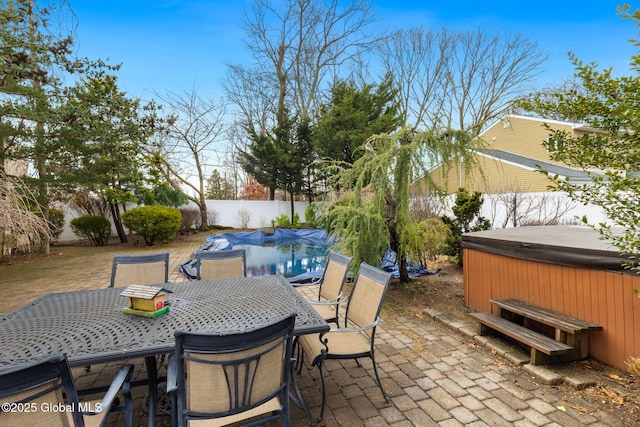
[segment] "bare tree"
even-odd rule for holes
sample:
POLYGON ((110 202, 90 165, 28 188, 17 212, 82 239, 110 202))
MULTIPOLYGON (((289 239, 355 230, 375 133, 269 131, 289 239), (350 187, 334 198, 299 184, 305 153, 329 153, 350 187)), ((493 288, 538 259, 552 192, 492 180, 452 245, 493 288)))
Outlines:
MULTIPOLYGON (((224 116, 225 112, 224 104, 210 100, 206 100, 199 97, 196 90, 180 94, 172 93, 160 97, 165 106, 169 108, 170 114, 166 119, 161 133, 157 135, 151 148, 158 166, 158 170, 162 173, 165 179, 177 188, 186 188, 185 195, 198 206, 202 220, 201 228, 206 229, 209 217, 207 213, 206 198, 206 179, 210 174, 211 160, 217 158, 219 154, 225 152, 217 147, 222 144, 220 139, 225 130, 224 116)), ((220 161, 214 161, 216 165, 220 161)))
POLYGON ((244 229, 247 229, 251 220, 251 212, 246 209, 241 209, 237 211, 240 222, 240 227, 244 229))
POLYGON ((358 62, 361 52, 377 40, 367 29, 374 21, 369 2, 364 0, 318 2, 313 0, 287 0, 278 3, 278 9, 268 0, 255 0, 251 12, 245 17, 246 44, 254 60, 254 66, 228 65, 228 76, 224 83, 227 94, 240 113, 239 121, 258 134, 265 133, 277 125, 277 115, 284 107, 292 114, 304 120, 312 117, 324 90, 328 90, 338 69, 344 71, 349 64, 358 62))
POLYGON ((479 29, 474 31, 458 32, 444 29, 437 33, 418 28, 405 31, 397 31, 380 48, 385 70, 397 76, 407 125, 429 129, 434 128, 449 128, 463 130, 478 134, 486 124, 508 109, 519 95, 530 89, 529 85, 538 73, 547 56, 537 45, 521 35, 512 35, 496 32, 492 33, 479 29))
POLYGON ((275 102, 276 96, 275 85, 270 79, 270 75, 257 69, 248 69, 241 65, 228 65, 228 78, 222 83, 230 103, 237 109, 236 127, 233 134, 236 140, 240 141, 245 129, 265 130, 274 126, 274 117, 271 113, 276 111, 275 102))
POLYGON ((525 113, 533 111, 538 115, 546 119, 550 119, 571 122, 582 122, 581 118, 567 112, 558 107, 559 99, 565 102, 578 102, 583 97, 587 95, 586 89, 574 76, 566 79, 562 82, 558 84, 550 84, 533 95, 525 97, 519 100, 517 108, 525 113))
MULTIPOLYGON (((286 107, 303 119, 312 118, 321 91, 329 87, 335 73, 357 59, 362 51, 377 40, 368 29, 375 20, 368 0, 352 0, 348 2, 333 0, 321 2, 313 0, 287 0, 277 4, 282 6, 276 9, 270 0, 255 0, 251 15, 246 18, 247 45, 256 63, 256 69, 250 70, 235 66, 230 68, 230 78, 236 80, 241 77, 245 86, 252 86, 245 79, 269 84, 277 94, 273 114, 286 102, 286 107)), ((267 91, 266 95, 271 96, 274 91, 267 91)))
POLYGON ((392 73, 398 86, 403 122, 405 126, 410 124, 414 127, 437 128, 444 108, 443 102, 446 97, 447 81, 445 73, 447 61, 453 54, 453 46, 449 39, 435 32, 420 27, 407 30, 400 29, 394 32, 380 46, 380 51, 384 64, 385 71, 392 73))
POLYGON ((433 193, 424 192, 422 189, 412 188, 411 190, 410 207, 411 217, 417 222, 433 218, 439 218, 445 214, 445 206, 443 205, 443 201, 441 197, 433 193))

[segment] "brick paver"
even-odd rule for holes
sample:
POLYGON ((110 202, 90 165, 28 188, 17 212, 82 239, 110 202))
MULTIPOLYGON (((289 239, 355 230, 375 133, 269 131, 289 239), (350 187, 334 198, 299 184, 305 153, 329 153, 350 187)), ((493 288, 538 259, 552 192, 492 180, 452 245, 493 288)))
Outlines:
MULTIPOLYGON (((385 402, 375 381, 370 359, 362 360, 359 368, 354 361, 327 361, 327 405, 322 426, 462 426, 610 426, 625 425, 624 421, 586 406, 567 405, 562 391, 554 387, 535 383, 524 371, 514 379, 513 367, 484 348, 474 345, 472 338, 455 331, 443 323, 428 317, 418 319, 383 310, 383 320, 378 329, 376 343, 379 371, 385 388, 392 400, 385 402)), ((0 313, 10 311, 46 292, 106 287, 110 275, 111 259, 114 252, 147 252, 171 250, 171 281, 183 280, 177 269, 205 239, 201 236, 194 239, 151 248, 87 248, 82 251, 73 250, 73 256, 54 256, 22 265, 0 268, 0 288, 4 297, 0 302, 0 313), (21 271, 19 284, 15 279, 17 271, 21 271)), ((320 411, 320 384, 318 371, 306 365, 299 377, 303 395, 314 415, 320 411)), ((78 385, 108 381, 117 365, 93 366, 89 373, 75 369, 78 385)), ((147 416, 143 409, 145 387, 135 387, 134 391, 135 403, 135 426, 146 426, 147 416)), ((300 409, 292 406, 292 426, 306 426, 310 424, 300 409)), ((136 378, 144 378, 144 362, 135 359, 136 378)), ((160 416, 158 426, 170 426, 169 416, 160 416)), ((121 426, 121 418, 114 414, 110 426, 121 426)), ((467 319, 452 319, 456 328, 467 319)), ((311 288, 302 290, 310 297, 316 296, 311 288)))

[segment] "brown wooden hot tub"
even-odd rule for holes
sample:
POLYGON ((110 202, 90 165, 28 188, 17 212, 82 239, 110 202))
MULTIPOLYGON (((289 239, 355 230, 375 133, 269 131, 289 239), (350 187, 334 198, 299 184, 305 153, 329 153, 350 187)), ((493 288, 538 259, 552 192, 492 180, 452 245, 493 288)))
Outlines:
POLYGON ((589 343, 589 356, 608 365, 624 370, 629 357, 640 357, 640 299, 633 289, 640 289, 640 274, 625 269, 622 265, 623 258, 596 232, 587 227, 573 226, 537 226, 492 230, 465 234, 462 239, 465 303, 471 310, 479 312, 491 312, 497 309, 490 304, 490 300, 515 299, 601 325, 604 329, 593 335, 589 343))

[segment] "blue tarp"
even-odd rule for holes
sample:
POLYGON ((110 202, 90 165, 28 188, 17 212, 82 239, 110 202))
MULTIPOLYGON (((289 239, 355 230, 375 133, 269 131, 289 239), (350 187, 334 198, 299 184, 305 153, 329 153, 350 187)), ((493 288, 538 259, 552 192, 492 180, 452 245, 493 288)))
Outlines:
POLYGON ((233 245, 240 244, 262 245, 271 242, 280 244, 281 243, 295 242, 330 247, 333 243, 333 239, 327 236, 326 231, 321 229, 260 229, 256 231, 224 233, 207 237, 205 245, 210 243, 213 249, 205 249, 208 250, 219 250, 230 249, 233 245))
MULTIPOLYGON (((398 278, 399 276, 399 269, 398 269, 396 253, 389 249, 385 254, 382 260, 381 267, 384 270, 393 274, 393 277, 398 278)), ((431 270, 424 268, 421 264, 412 262, 408 259, 407 264, 408 273, 410 277, 418 277, 428 275, 433 275, 437 274, 441 270, 431 270)))
MULTIPOLYGON (((268 243, 281 244, 291 242, 329 247, 333 245, 334 241, 323 229, 277 229, 261 229, 253 231, 223 233, 207 237, 204 244, 198 250, 211 251, 228 250, 239 244, 262 245, 268 243)), ((383 270, 393 273, 393 277, 399 277, 395 251, 388 250, 383 258, 380 266, 383 270)), ((419 263, 408 262, 409 277, 416 277, 437 274, 440 270, 430 270, 423 267, 419 263)), ((307 283, 321 278, 323 271, 314 271, 287 279, 293 283, 307 283)), ((178 266, 181 272, 188 280, 194 280, 196 276, 195 269, 195 257, 178 266)))
MULTIPOLYGON (((279 244, 285 244, 291 242, 320 246, 329 247, 334 243, 333 239, 327 235, 326 231, 322 229, 285 229, 278 228, 274 229, 260 229, 253 231, 223 233, 207 237, 204 244, 197 251, 213 251, 228 250, 232 249, 234 245, 245 244, 261 246, 268 243, 279 244)), ((194 280, 196 276, 195 261, 195 252, 191 259, 182 263, 179 267, 180 272, 189 280, 194 280)), ((290 279, 291 281, 295 280, 300 282, 310 280, 304 274, 290 279)), ((311 278, 316 278, 318 272, 313 272, 311 278)))

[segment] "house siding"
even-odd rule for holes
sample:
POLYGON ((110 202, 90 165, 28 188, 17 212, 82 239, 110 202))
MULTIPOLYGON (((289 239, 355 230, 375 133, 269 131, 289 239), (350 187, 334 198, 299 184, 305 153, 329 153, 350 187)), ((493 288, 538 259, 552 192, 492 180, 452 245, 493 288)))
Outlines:
POLYGON ((454 193, 461 187, 471 191, 478 191, 485 194, 502 193, 509 191, 522 192, 547 192, 550 181, 546 176, 539 172, 530 169, 500 161, 480 154, 476 159, 479 165, 467 175, 460 169, 459 162, 455 161, 447 175, 443 176, 441 168, 435 169, 431 176, 435 184, 449 194, 454 193))
MULTIPOLYGON (((497 122, 484 133, 482 137, 488 147, 555 164, 564 166, 563 163, 552 161, 546 149, 543 144, 547 139, 549 135, 549 130, 544 127, 544 121, 535 119, 513 116, 508 119, 508 127, 503 126, 504 120, 497 122)), ((574 133, 573 128, 570 124, 563 124, 551 123, 554 129, 566 131, 570 133, 574 133)))
MULTIPOLYGON (((551 183, 546 176, 530 168, 487 156, 483 154, 476 154, 477 167, 465 176, 457 160, 445 175, 441 166, 436 167, 432 170, 430 175, 435 185, 443 189, 449 194, 455 193, 459 187, 463 187, 470 191, 479 191, 486 194, 502 193, 506 191, 529 192, 547 192, 551 183)), ((551 121, 521 116, 509 116, 508 120, 499 120, 487 129, 481 136, 485 149, 499 150, 517 155, 563 167, 568 165, 552 160, 543 144, 549 136, 549 130, 543 125, 548 122, 554 129, 561 130, 577 135, 582 133, 569 123, 556 121, 551 121)))

